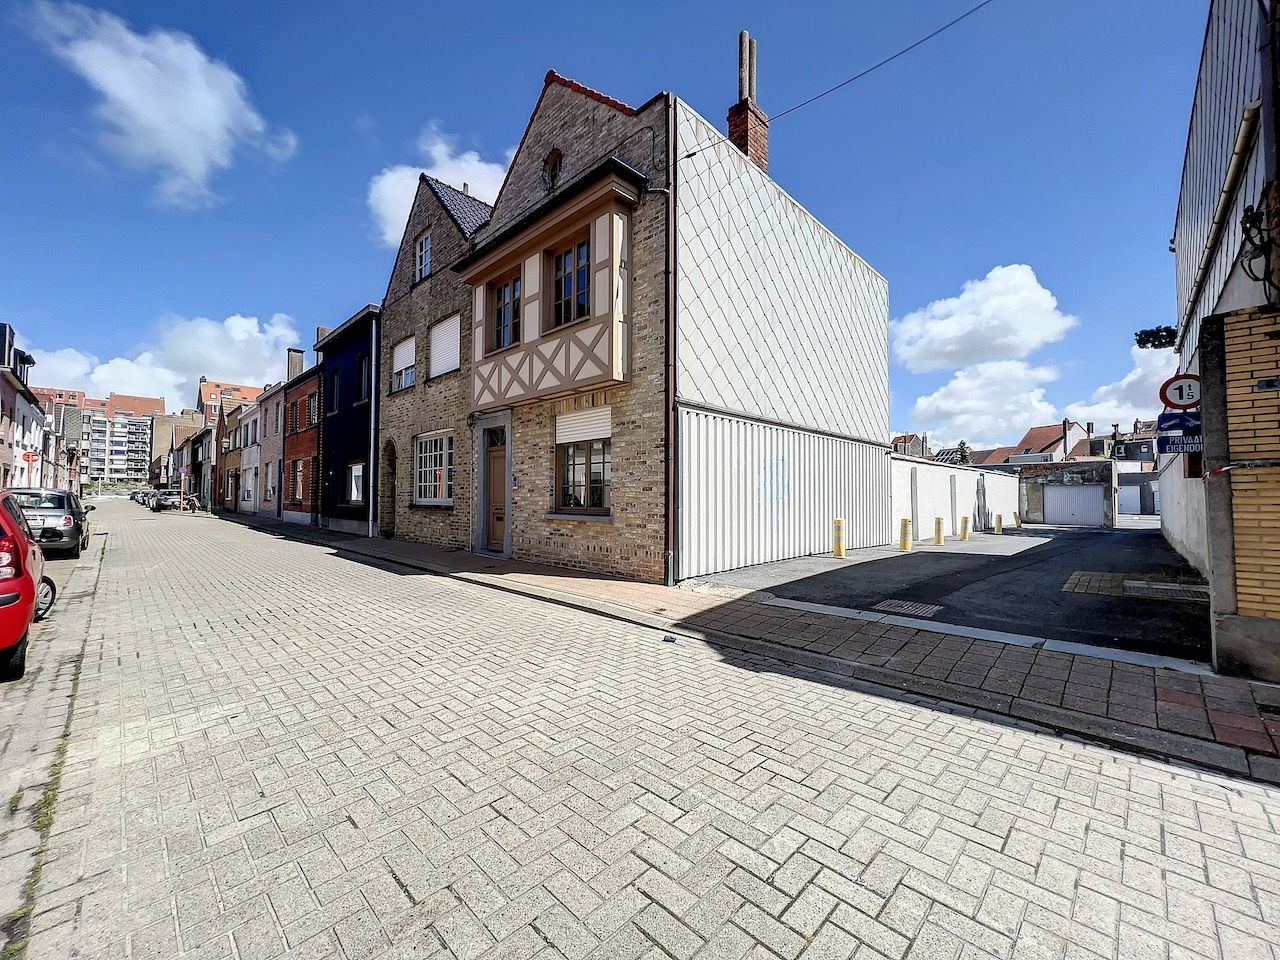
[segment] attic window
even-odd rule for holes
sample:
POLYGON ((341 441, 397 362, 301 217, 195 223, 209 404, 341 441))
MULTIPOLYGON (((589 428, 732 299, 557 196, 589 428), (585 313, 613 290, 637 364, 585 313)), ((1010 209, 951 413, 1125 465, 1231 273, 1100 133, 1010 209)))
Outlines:
POLYGON ((562 166, 562 152, 557 148, 553 148, 544 159, 543 168, 543 183, 548 193, 554 190, 558 185, 562 166))

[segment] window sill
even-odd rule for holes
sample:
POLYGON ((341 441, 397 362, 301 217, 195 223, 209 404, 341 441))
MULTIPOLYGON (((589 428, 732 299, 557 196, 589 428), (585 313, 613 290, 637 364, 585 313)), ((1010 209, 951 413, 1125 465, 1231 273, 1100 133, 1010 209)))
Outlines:
POLYGON ((415 380, 415 383, 398 388, 390 389, 388 392, 388 396, 393 396, 413 390, 417 384, 415 380))
POLYGON ((558 334, 562 331, 588 323, 596 318, 590 314, 558 325, 549 326, 541 330, 540 337, 544 338, 554 336, 558 334))
POLYGON ((451 369, 428 377, 428 382, 434 381, 458 372, 462 369, 460 365, 457 367, 451 368, 451 369))
POLYGON ((422 509, 435 510, 444 509, 451 510, 454 505, 453 501, 449 500, 445 501, 410 501, 408 505, 411 509, 422 509))
POLYGON ((411 291, 417 288, 417 287, 431 279, 435 271, 433 270, 422 276, 418 277, 411 282, 410 291, 411 291))
POLYGON ((516 341, 510 345, 486 351, 481 359, 488 360, 517 350, 524 346, 523 341, 516 341))
POLYGON ((549 512, 544 515, 544 519, 552 520, 569 521, 603 522, 612 523, 613 519, 612 514, 608 513, 602 514, 574 513, 549 512))

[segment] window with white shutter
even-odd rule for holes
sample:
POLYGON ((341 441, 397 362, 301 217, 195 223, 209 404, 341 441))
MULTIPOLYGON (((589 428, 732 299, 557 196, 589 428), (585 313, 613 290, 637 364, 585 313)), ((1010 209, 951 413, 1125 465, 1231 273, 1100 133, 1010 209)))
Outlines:
POLYGON ((611 437, 611 406, 602 406, 579 411, 575 411, 557 416, 555 428, 557 445, 585 440, 605 439, 611 437))
POLYGON ((460 368, 460 313, 432 326, 430 331, 429 352, 429 376, 433 378, 460 368))
POLYGON ((392 392, 412 386, 416 380, 416 343, 414 338, 410 337, 397 343, 393 348, 391 386, 392 392))

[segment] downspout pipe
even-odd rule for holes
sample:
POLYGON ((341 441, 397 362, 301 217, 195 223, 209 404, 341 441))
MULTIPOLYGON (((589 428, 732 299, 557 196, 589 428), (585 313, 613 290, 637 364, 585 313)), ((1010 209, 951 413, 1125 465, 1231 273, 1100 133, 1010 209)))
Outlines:
POLYGON ((676 356, 676 268, 677 214, 675 169, 676 159, 676 99, 672 93, 666 93, 666 210, 667 222, 665 260, 666 313, 665 320, 665 380, 666 426, 664 441, 665 477, 665 500, 664 581, 667 586, 674 586, 676 579, 677 535, 679 475, 678 462, 676 356))
POLYGON ((377 371, 378 351, 378 323, 381 313, 372 313, 371 318, 370 349, 370 381, 368 387, 370 394, 369 452, 367 476, 366 508, 367 512, 367 538, 374 538, 376 493, 378 489, 377 478, 377 439, 379 383, 377 371))

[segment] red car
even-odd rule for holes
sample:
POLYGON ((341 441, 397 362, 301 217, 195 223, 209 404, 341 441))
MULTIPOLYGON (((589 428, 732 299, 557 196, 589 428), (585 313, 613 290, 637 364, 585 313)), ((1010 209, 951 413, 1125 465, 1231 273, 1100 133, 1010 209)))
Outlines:
POLYGON ((54 584, 44 574, 44 559, 16 498, 10 491, 4 490, 0 492, 0 681, 20 679, 24 673, 30 624, 47 613, 54 600, 54 584))

